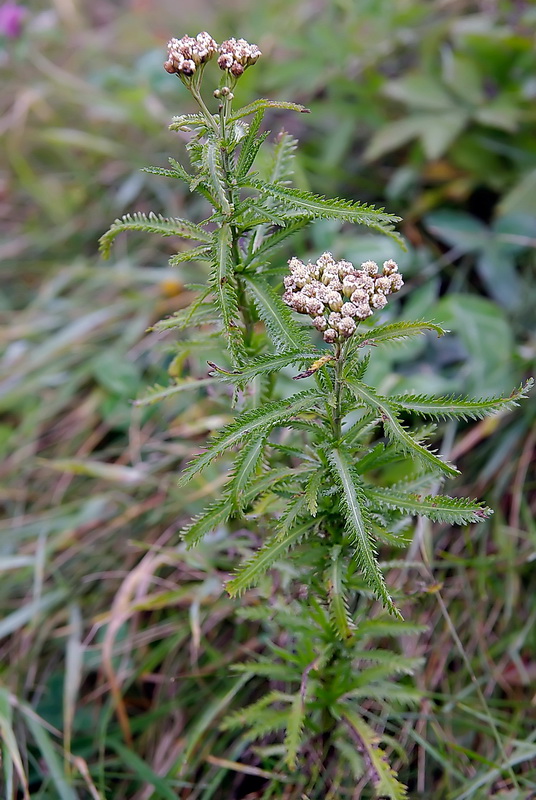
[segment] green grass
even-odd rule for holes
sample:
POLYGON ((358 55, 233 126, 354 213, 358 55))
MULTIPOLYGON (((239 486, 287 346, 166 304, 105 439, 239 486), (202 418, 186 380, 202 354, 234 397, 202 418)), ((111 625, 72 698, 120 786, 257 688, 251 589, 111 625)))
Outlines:
MULTIPOLYGON (((398 394, 407 390, 472 391, 472 380, 486 380, 490 396, 510 388, 534 369, 533 290, 534 238, 518 219, 506 232, 519 250, 489 247, 456 244, 456 224, 466 230, 477 205, 474 192, 484 185, 494 207, 481 224, 493 231, 502 197, 517 215, 512 193, 534 168, 534 150, 524 131, 532 113, 523 106, 520 128, 507 132, 472 127, 463 142, 464 153, 486 141, 502 160, 501 182, 486 187, 488 165, 461 159, 455 145, 432 164, 416 143, 372 166, 360 157, 365 142, 400 112, 381 92, 385 69, 403 68, 412 55, 402 32, 421 37, 416 68, 428 70, 439 40, 450 44, 455 17, 425 12, 423 3, 364 4, 360 12, 343 4, 315 12, 306 2, 295 4, 300 31, 290 21, 279 48, 275 40, 283 5, 272 0, 259 12, 226 10, 216 21, 178 19, 171 3, 157 20, 141 4, 101 3, 93 14, 57 0, 49 10, 31 3, 24 37, 2 43, 2 134, 7 164, 2 175, 2 255, 0 395, 0 494, 0 722, 4 797, 44 800, 118 800, 372 797, 351 775, 334 773, 312 758, 293 773, 284 765, 277 734, 255 743, 218 727, 223 718, 279 685, 276 678, 243 678, 231 666, 266 651, 267 623, 254 612, 273 602, 285 571, 235 602, 222 589, 236 559, 258 546, 253 528, 221 529, 199 549, 186 550, 178 531, 217 492, 225 477, 212 467, 187 490, 177 488, 178 469, 198 451, 205 435, 229 422, 228 406, 208 391, 174 393, 155 406, 133 406, 153 383, 168 384, 167 367, 177 354, 174 334, 144 333, 159 318, 190 304, 186 283, 202 279, 197 271, 165 267, 176 241, 133 237, 119 243, 113 260, 105 264, 96 256, 98 238, 112 220, 133 208, 178 216, 189 199, 165 179, 139 172, 143 164, 163 165, 183 147, 180 135, 165 130, 169 117, 185 108, 186 93, 161 70, 167 38, 207 27, 219 36, 241 35, 260 43, 259 80, 270 97, 288 96, 314 110, 305 119, 273 114, 273 130, 292 125, 305 140, 297 183, 312 191, 385 202, 405 217, 410 250, 401 266, 411 279, 413 292, 404 301, 402 316, 433 318, 458 334, 446 343, 410 342, 387 358, 378 347, 370 368, 377 385, 398 394), (490 278, 506 263, 518 287, 518 305, 505 306, 490 290, 490 278), (464 217, 426 218, 429 210, 455 207, 464 217), (337 44, 340 63, 328 57, 337 44)), ((536 590, 534 572, 534 405, 486 421, 442 427, 443 453, 454 453, 465 478, 457 493, 484 498, 496 510, 493 519, 471 529, 420 524, 413 545, 387 578, 410 597, 404 615, 427 630, 399 642, 404 656, 425 658, 415 683, 423 698, 410 713, 394 704, 388 717, 371 698, 362 708, 371 726, 391 737, 390 759, 415 798, 526 798, 536 791, 534 718, 536 590)), ((358 259, 379 242, 323 223, 298 242, 303 251, 358 259)), ((206 378, 208 353, 197 356, 194 346, 173 361, 175 372, 206 378)), ((520 21, 488 18, 493 31, 479 43, 483 52, 502 23, 514 25, 522 58, 525 29, 520 21)), ((243 100, 251 99, 253 69, 244 77, 243 100)))

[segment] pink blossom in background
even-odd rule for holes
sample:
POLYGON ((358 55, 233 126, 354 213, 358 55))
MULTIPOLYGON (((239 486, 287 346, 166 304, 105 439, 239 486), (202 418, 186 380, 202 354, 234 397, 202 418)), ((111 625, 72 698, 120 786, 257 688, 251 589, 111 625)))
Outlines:
POLYGON ((0 33, 9 38, 17 38, 21 33, 23 21, 28 11, 23 7, 9 0, 0 7, 0 33))

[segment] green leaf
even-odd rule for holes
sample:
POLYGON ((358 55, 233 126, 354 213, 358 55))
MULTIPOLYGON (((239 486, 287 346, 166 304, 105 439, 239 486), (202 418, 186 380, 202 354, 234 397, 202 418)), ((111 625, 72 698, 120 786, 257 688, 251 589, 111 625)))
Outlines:
POLYGON ((341 704, 337 706, 337 710, 347 725, 358 751, 362 753, 365 764, 365 773, 370 781, 374 786, 377 796, 391 800, 408 800, 407 788, 398 781, 396 772, 388 764, 384 751, 378 747, 378 736, 348 704, 341 704))
POLYGON ((218 142, 208 139, 203 146, 203 165, 214 195, 218 202, 221 212, 225 215, 229 215, 232 209, 228 199, 224 182, 221 149, 218 142))
POLYGON ((414 411, 421 415, 439 418, 481 419, 505 410, 511 410, 519 405, 518 400, 525 398, 533 385, 533 380, 529 378, 527 382, 512 392, 510 396, 475 399, 465 398, 457 398, 453 396, 435 398, 424 395, 396 395, 389 398, 389 402, 400 409, 406 409, 414 411))
POLYGON ((332 466, 333 477, 342 490, 341 500, 346 513, 346 529, 351 540, 355 547, 354 559, 361 569, 366 582, 383 604, 392 614, 401 618, 400 613, 394 604, 386 588, 385 581, 377 560, 376 554, 367 525, 366 498, 363 492, 360 478, 352 467, 352 457, 349 452, 341 448, 335 448, 327 454, 332 466))
POLYGON ((167 398, 179 393, 196 390, 219 382, 217 378, 212 377, 210 378, 196 380, 192 378, 173 384, 168 387, 162 387, 157 385, 151 388, 147 396, 135 400, 133 404, 136 406, 147 406, 155 404, 167 398))
POLYGON ((383 209, 377 209, 373 206, 336 199, 330 199, 308 192, 294 189, 275 183, 265 183, 261 181, 251 179, 242 185, 258 190, 261 194, 274 196, 284 203, 298 209, 301 214, 308 214, 311 218, 336 219, 348 221, 370 227, 390 236, 401 243, 401 237, 393 231, 393 225, 401 218, 385 213, 383 209))
MULTIPOLYGON (((305 227, 310 224, 310 220, 307 216, 295 220, 270 235, 265 237, 260 245, 253 249, 245 263, 245 269, 254 270, 257 265, 264 263, 265 256, 285 243, 286 239, 305 227)), ((252 237, 252 244, 255 244, 255 237, 252 237)))
POLYGON ((183 486, 216 458, 247 437, 259 431, 263 431, 267 434, 276 426, 286 423, 295 415, 306 409, 311 409, 318 398, 318 393, 313 390, 284 399, 265 404, 263 407, 251 410, 243 413, 221 431, 209 445, 209 449, 195 458, 184 471, 179 480, 179 486, 183 486))
POLYGON ((305 722, 305 691, 303 697, 301 691, 295 695, 289 711, 286 728, 286 734, 284 744, 286 752, 285 755, 285 763, 292 772, 296 769, 300 747, 302 743, 303 733, 305 722))
POLYGON ((420 73, 414 73, 395 80, 389 81, 382 91, 389 97, 414 108, 435 111, 443 111, 455 107, 455 102, 451 95, 447 92, 436 78, 420 73))
POLYGON ((214 289, 222 318, 229 348, 235 364, 241 364, 245 357, 242 329, 239 325, 239 314, 237 293, 232 281, 232 254, 231 245, 232 239, 231 230, 228 225, 224 225, 214 233, 216 258, 211 275, 211 284, 214 289))
POLYGON ((464 498, 456 498, 440 495, 421 496, 417 494, 406 493, 390 489, 372 488, 367 488, 366 493, 367 498, 376 501, 380 510, 384 507, 405 511, 413 515, 428 517, 434 521, 455 524, 468 524, 481 522, 493 513, 491 509, 487 508, 481 503, 464 498))
POLYGON ((467 213, 448 209, 441 209, 427 215, 424 220, 427 227, 432 233, 451 246, 459 253, 466 253, 479 251, 486 246, 489 238, 489 229, 479 220, 467 213))
POLYGON ((236 178, 238 182, 245 178, 251 167, 262 144, 270 132, 266 132, 257 138, 264 114, 262 109, 256 112, 249 126, 248 132, 241 142, 241 149, 236 164, 236 178))
POLYGON ((356 342, 356 347, 363 347, 369 345, 376 345, 388 341, 401 341, 411 337, 423 334, 427 331, 435 331, 439 337, 443 336, 446 332, 442 327, 431 322, 423 321, 417 321, 411 322, 401 321, 399 322, 381 325, 369 331, 358 334, 358 338, 356 342))
POLYGON ((244 504, 244 493, 252 476, 253 478, 262 459, 267 438, 265 432, 258 435, 250 438, 244 446, 236 459, 234 464, 232 477, 226 489, 234 506, 239 510, 244 504))
POLYGON ((233 383, 245 384, 250 382, 259 375, 263 375, 278 371, 292 364, 303 364, 308 363, 317 359, 323 354, 319 351, 315 351, 310 348, 308 353, 301 350, 284 351, 278 354, 273 354, 263 355, 249 361, 234 372, 228 372, 221 370, 214 365, 215 372, 210 374, 217 374, 222 381, 233 383))
POLYGON ((318 496, 324 477, 324 470, 322 468, 312 472, 309 479, 306 484, 305 495, 309 512, 314 517, 316 516, 318 509, 318 496))
POLYGON ((170 257, 168 262, 170 266, 177 266, 183 263, 191 261, 212 261, 214 257, 212 247, 204 245, 178 253, 170 257))
POLYGON ((415 458, 422 464, 451 476, 459 475, 459 470, 444 461, 414 439, 402 425, 395 412, 386 398, 379 396, 370 386, 347 376, 346 383, 358 400, 363 401, 365 405, 377 408, 381 413, 386 432, 395 447, 415 458))
POLYGON ((229 117, 229 121, 232 122, 240 119, 250 114, 265 110, 269 108, 273 108, 287 110, 293 110, 302 113, 310 113, 308 109, 301 105, 285 101, 277 101, 266 99, 258 99, 236 111, 229 117))
POLYGON ((104 259, 109 257, 113 240, 121 233, 128 231, 141 231, 151 233, 157 233, 163 236, 175 236, 210 243, 211 239, 210 235, 199 226, 187 220, 179 218, 170 218, 150 212, 148 215, 137 211, 132 215, 128 214, 114 221, 107 232, 99 238, 99 248, 104 259))
POLYGON ((344 571, 344 562, 340 546, 335 546, 331 552, 331 563, 326 572, 326 579, 328 592, 329 610, 330 619, 335 633, 340 639, 345 640, 349 638, 353 635, 353 626, 348 607, 343 577, 344 571))
POLYGON ((308 335, 298 327, 293 318, 290 310, 273 290, 268 283, 258 276, 245 275, 248 292, 252 297, 260 317, 264 323, 268 333, 279 351, 291 349, 295 350, 302 349, 309 350, 311 346, 308 335))
POLYGON ((199 515, 193 519, 191 523, 182 530, 181 534, 186 543, 189 548, 196 546, 203 537, 225 523, 232 515, 233 511, 233 502, 226 496, 218 500, 213 503, 199 515))
POLYGON ((298 141, 286 132, 282 132, 278 137, 274 147, 273 155, 269 173, 269 180, 275 183, 279 183, 287 181, 291 178, 294 172, 294 166, 295 152, 298 146, 298 141))
POLYGON ((24 715, 26 724, 31 732, 41 756, 43 767, 43 772, 54 787, 58 800, 79 800, 79 796, 65 775, 62 764, 43 720, 35 714, 33 710, 25 706, 18 705, 24 715))
POLYGON ((256 552, 252 558, 239 568, 234 578, 226 583, 226 589, 232 597, 242 594, 247 589, 256 584, 273 565, 277 561, 284 556, 289 549, 297 544, 312 530, 311 521, 307 520, 282 534, 278 532, 267 541, 260 550, 256 552))

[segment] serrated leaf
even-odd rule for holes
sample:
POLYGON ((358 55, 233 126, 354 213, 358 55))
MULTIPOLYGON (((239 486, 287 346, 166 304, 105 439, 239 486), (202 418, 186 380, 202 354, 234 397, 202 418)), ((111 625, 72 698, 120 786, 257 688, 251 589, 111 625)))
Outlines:
POLYGON ((168 262, 170 266, 177 266, 183 263, 191 261, 213 261, 214 256, 213 251, 211 246, 201 245, 202 246, 175 254, 169 258, 168 262))
POLYGON ((219 371, 217 367, 215 369, 223 381, 243 384, 248 383, 258 376, 272 373, 293 364, 300 364, 307 363, 320 357, 322 353, 310 349, 307 353, 302 350, 297 350, 282 352, 278 354, 271 354, 260 356, 249 361, 239 369, 233 372, 219 371))
POLYGON ((344 562, 340 546, 335 546, 331 552, 331 563, 326 572, 326 579, 328 591, 329 615, 335 633, 340 639, 345 640, 351 637, 353 633, 353 624, 349 612, 343 577, 344 569, 344 562))
POLYGON ((376 407, 381 413, 384 427, 389 438, 395 447, 415 458, 421 463, 432 467, 448 475, 454 476, 460 474, 457 469, 444 461, 414 439, 402 425, 395 412, 386 398, 380 396, 369 386, 348 376, 345 383, 352 391, 358 400, 362 401, 368 406, 376 407))
POLYGON ((222 156, 220 146, 218 142, 209 139, 204 143, 202 152, 203 158, 203 163, 210 186, 219 204, 219 209, 225 215, 229 215, 232 209, 227 194, 223 175, 222 156))
POLYGON ((232 477, 226 489, 233 504, 236 508, 242 508, 244 501, 244 493, 250 480, 255 473, 263 455, 267 437, 266 433, 262 433, 255 437, 251 437, 241 451, 234 463, 232 477))
MULTIPOLYGON (((249 255, 248 259, 245 264, 245 268, 251 270, 255 269, 257 265, 264 263, 264 259, 267 254, 273 250, 278 248, 285 242, 287 238, 310 224, 310 219, 307 217, 299 218, 277 231, 265 237, 262 242, 249 255)), ((252 238, 252 245, 256 239, 252 238)))
POLYGON ((454 396, 434 398, 423 395, 400 395, 392 397, 388 400, 399 408, 411 410, 423 415, 438 418, 480 419, 504 410, 511 410, 518 406, 518 400, 525 398, 533 385, 534 381, 530 379, 522 385, 509 396, 476 399, 464 398, 458 398, 454 396))
POLYGON ((287 717, 286 734, 284 744, 286 752, 285 755, 285 763, 291 771, 295 770, 297 765, 298 755, 300 749, 305 721, 305 697, 299 691, 294 697, 287 717))
POLYGON ((334 219, 339 219, 367 226, 387 235, 394 239, 404 246, 401 237, 393 231, 393 224, 401 220, 397 216, 389 214, 372 206, 338 199, 330 199, 308 192, 290 188, 276 183, 267 183, 257 180, 249 180, 242 184, 258 191, 262 194, 274 196, 284 203, 298 209, 302 215, 307 213, 311 218, 334 219))
POLYGON ((175 236, 210 243, 210 235, 199 226, 190 221, 179 218, 164 217, 151 212, 147 214, 137 212, 131 215, 127 214, 114 221, 107 232, 99 238, 99 247, 103 258, 108 258, 113 240, 121 233, 129 231, 139 231, 159 234, 163 236, 175 236))
POLYGON ((235 364, 241 364, 245 357, 242 329, 239 325, 239 314, 237 293, 233 284, 231 248, 232 244, 232 237, 229 225, 224 225, 214 233, 214 246, 216 258, 211 275, 211 284, 214 288, 215 293, 230 351, 235 364))
POLYGON ((225 523, 231 516, 233 512, 233 503, 227 496, 213 503, 199 515, 191 521, 191 523, 182 530, 181 534, 189 549, 194 546, 206 535, 225 523))
POLYGON ((318 496, 324 477, 324 469, 318 469, 313 472, 307 482, 305 492, 305 496, 309 512, 314 517, 316 516, 318 509, 318 496))
POLYGON ((355 344, 359 347, 363 347, 369 344, 377 344, 388 341, 400 341, 413 336, 423 334, 427 331, 435 331, 439 338, 448 332, 441 327, 431 322, 423 321, 410 322, 402 321, 400 322, 387 324, 378 326, 370 331, 358 334, 358 340, 355 344))
POLYGON ((311 530, 311 521, 308 520, 283 533, 278 532, 267 541, 260 550, 256 552, 252 558, 239 568, 234 578, 226 584, 226 588, 231 597, 242 594, 245 590, 256 584, 261 578, 273 565, 277 561, 284 556, 289 549, 299 543, 311 530))
POLYGON ((389 489, 376 488, 372 489, 367 488, 366 493, 367 497, 377 502, 380 508, 383 506, 407 512, 413 515, 424 516, 438 522, 447 522, 453 524, 467 524, 480 522, 494 512, 488 508, 481 503, 464 498, 453 498, 448 496, 438 495, 421 496, 417 494, 406 493, 389 489))
POLYGON ((302 349, 309 350, 311 345, 307 336, 296 324, 293 319, 290 310, 268 284, 261 277, 245 275, 248 291, 252 297, 260 317, 264 323, 268 333, 280 352, 289 349, 297 350, 302 349))
POLYGON ((179 486, 183 486, 215 459, 248 436, 252 435, 258 431, 264 431, 267 435, 276 426, 286 423, 295 415, 306 409, 310 409, 318 398, 318 394, 315 390, 299 394, 287 399, 275 401, 266 404, 262 407, 248 411, 238 416, 236 420, 224 428, 211 442, 208 449, 196 457, 184 471, 179 480, 179 486))
POLYGON ((356 746, 363 757, 367 776, 374 786, 377 796, 391 800, 408 800, 407 789, 398 779, 396 772, 391 768, 382 749, 378 747, 378 737, 375 733, 354 710, 347 705, 340 704, 337 709, 346 723, 356 746))
POLYGON ((134 401, 133 405, 138 407, 145 406, 149 406, 154 404, 179 393, 196 390, 219 382, 217 378, 207 378, 205 379, 190 379, 176 383, 168 387, 162 387, 157 385, 151 388, 148 395, 134 401))
POLYGON ((239 109, 228 118, 230 122, 236 121, 250 114, 265 110, 269 108, 288 110, 293 110, 302 113, 310 113, 306 107, 295 103, 284 101, 277 101, 261 98, 239 109))
POLYGON ((384 605, 393 615, 401 617, 400 613, 394 604, 387 590, 382 572, 379 566, 376 554, 367 525, 366 500, 361 484, 361 480, 357 474, 352 468, 352 455, 340 447, 327 452, 332 468, 333 477, 342 490, 341 500, 346 513, 345 518, 347 531, 351 541, 355 546, 355 560, 362 570, 365 581, 384 605))
POLYGON ((268 132, 263 133, 261 136, 257 137, 262 121, 264 115, 262 110, 258 110, 255 114, 249 126, 246 136, 242 139, 240 152, 236 164, 236 177, 239 182, 244 179, 249 171, 262 144, 268 135, 268 132))

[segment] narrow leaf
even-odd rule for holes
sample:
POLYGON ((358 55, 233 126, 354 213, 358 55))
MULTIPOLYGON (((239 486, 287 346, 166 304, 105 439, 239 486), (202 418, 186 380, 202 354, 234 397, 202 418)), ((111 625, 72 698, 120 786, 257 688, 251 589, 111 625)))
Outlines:
POLYGON ((314 406, 314 402, 318 397, 317 391, 310 391, 299 394, 287 399, 267 403, 262 407, 245 412, 221 431, 211 443, 208 450, 196 457, 183 472, 179 480, 179 486, 184 485, 215 459, 248 436, 252 435, 258 431, 264 431, 267 435, 273 427, 286 423, 295 415, 314 406))
POLYGON ((402 321, 395 323, 381 325, 369 331, 361 333, 356 343, 358 347, 378 344, 388 341, 400 341, 416 335, 424 334, 427 330, 436 332, 439 338, 448 332, 441 327, 431 322, 423 321, 408 322, 402 321))
POLYGON ((451 476, 459 475, 459 470, 444 461, 413 438, 402 425, 394 410, 387 399, 379 395, 369 386, 348 376, 346 383, 359 401, 363 402, 368 406, 376 407, 381 413, 386 432, 395 447, 414 457, 420 462, 451 476))
POLYGON ((259 99, 243 107, 230 116, 229 120, 234 121, 238 120, 250 114, 270 108, 289 110, 293 110, 302 113, 310 113, 309 109, 301 105, 285 101, 277 101, 266 99, 259 99))
POLYGON ((260 128, 264 114, 261 108, 255 114, 249 126, 246 136, 242 139, 240 152, 236 164, 236 176, 238 181, 242 180, 246 176, 254 161, 260 147, 267 136, 268 132, 257 138, 257 134, 260 128))
POLYGON ((335 546, 331 552, 331 563, 326 572, 326 578, 328 590, 329 610, 330 619, 335 633, 340 639, 345 640, 351 637, 353 632, 352 630, 353 626, 348 608, 343 577, 344 563, 340 546, 335 546))
POLYGON ((307 520, 284 534, 278 533, 270 538, 261 549, 257 551, 252 558, 239 568, 234 578, 226 583, 226 589, 232 597, 242 594, 247 589, 256 584, 275 562, 282 558, 289 549, 299 543, 304 536, 311 531, 311 521, 307 520))
POLYGON ((296 769, 305 721, 305 699, 300 691, 295 695, 291 705, 288 717, 284 744, 286 752, 285 755, 285 763, 292 772, 296 769))
POLYGON ((255 474, 263 455, 267 437, 265 433, 262 432, 255 437, 251 437, 241 451, 234 464, 232 478, 228 486, 228 492, 232 502, 236 508, 241 508, 244 503, 244 492, 250 480, 255 474))
POLYGON ((222 318, 230 352, 236 364, 240 364, 245 358, 242 330, 239 325, 239 314, 237 294, 232 281, 231 245, 232 241, 231 232, 229 225, 224 225, 214 233, 216 257, 211 276, 211 284, 213 285, 222 318))
POLYGON ((157 215, 152 212, 148 214, 137 212, 132 215, 128 214, 114 221, 107 232, 99 238, 99 248, 104 259, 109 257, 113 240, 121 233, 128 231, 141 231, 151 233, 157 233, 163 236, 178 236, 182 238, 191 239, 209 243, 211 241, 210 234, 204 231, 202 227, 182 218, 170 218, 157 215))
POLYGON ((204 143, 203 150, 203 162, 210 185, 217 200, 223 214, 228 215, 231 211, 231 206, 228 199, 224 183, 223 172, 221 157, 221 149, 218 142, 209 139, 204 143))
POLYGON ((367 488, 366 494, 369 499, 377 501, 380 507, 386 507, 403 511, 415 515, 424 516, 439 522, 447 522, 453 524, 468 524, 480 522, 492 514, 492 510, 486 507, 481 503, 463 498, 455 498, 439 495, 422 496, 388 489, 377 488, 371 489, 367 488))
POLYGON ((355 547, 355 559, 361 568, 366 582, 387 609, 395 616, 401 616, 388 593, 383 575, 379 566, 376 555, 367 526, 366 513, 366 498, 363 493, 360 480, 352 468, 352 459, 351 454, 341 448, 334 448, 328 455, 333 468, 333 475, 342 490, 341 498, 346 514, 346 525, 348 534, 355 547))
POLYGON ((265 324, 268 333, 280 352, 288 349, 297 350, 310 348, 310 343, 307 334, 299 328, 292 317, 290 310, 268 284, 260 277, 246 275, 247 288, 253 299, 260 317, 265 324))
POLYGON ((168 262, 170 266, 177 266, 183 263, 191 261, 213 261, 213 252, 210 246, 203 245, 198 247, 178 253, 170 257, 168 262))
POLYGON ((423 415, 438 418, 448 418, 479 419, 499 412, 503 410, 511 410, 518 405, 518 400, 524 398, 533 385, 534 380, 530 379, 507 397, 497 397, 476 399, 464 398, 457 398, 453 396, 435 398, 424 395, 402 395, 389 398, 391 402, 399 408, 411 410, 423 415))

